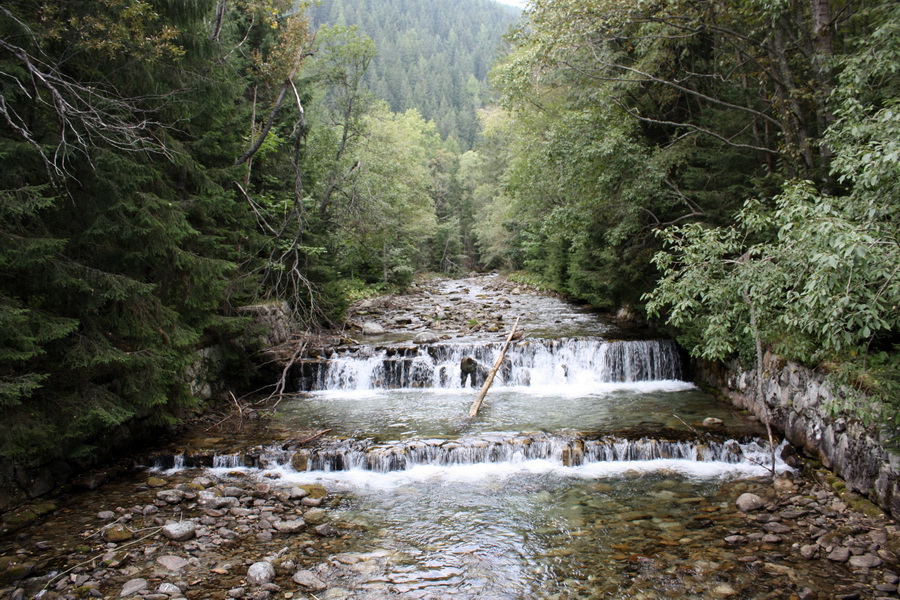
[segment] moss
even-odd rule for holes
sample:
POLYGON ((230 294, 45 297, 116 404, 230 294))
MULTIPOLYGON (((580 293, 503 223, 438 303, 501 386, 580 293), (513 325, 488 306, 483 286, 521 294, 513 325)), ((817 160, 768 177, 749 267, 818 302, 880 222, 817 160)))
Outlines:
POLYGON ((326 490, 323 486, 316 484, 307 484, 305 485, 300 485, 299 487, 307 492, 308 496, 314 499, 324 498, 327 494, 326 490))
POLYGON ((20 580, 28 576, 34 569, 34 565, 30 563, 21 563, 19 558, 15 556, 0 556, 0 586, 4 586, 20 580))
POLYGON ((884 516, 884 511, 868 499, 855 493, 849 491, 845 491, 840 494, 841 499, 853 510, 874 519, 884 516))
POLYGON ((39 515, 29 508, 23 508, 4 515, 3 520, 5 524, 11 527, 20 527, 31 523, 37 520, 38 516, 39 515))

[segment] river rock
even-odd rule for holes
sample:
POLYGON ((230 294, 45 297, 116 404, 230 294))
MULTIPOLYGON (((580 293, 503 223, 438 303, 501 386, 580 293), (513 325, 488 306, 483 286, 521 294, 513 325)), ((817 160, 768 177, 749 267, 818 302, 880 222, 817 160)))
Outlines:
POLYGON ((808 560, 814 559, 817 554, 818 550, 818 546, 814 544, 808 544, 801 546, 800 551, 801 556, 808 560))
POLYGON ((362 324, 362 333, 365 335, 380 335, 385 333, 385 329, 377 323, 371 321, 367 321, 362 324))
POLYGON ((274 567, 270 562, 264 561, 253 563, 248 569, 247 578, 248 583, 255 585, 262 585, 271 583, 275 576, 275 571, 274 567))
POLYGON ((338 530, 332 525, 330 523, 326 523, 314 527, 317 534, 323 537, 337 537, 339 534, 338 530))
POLYGON ((881 565, 883 560, 871 554, 864 554, 862 555, 850 557, 849 564, 854 567, 863 568, 873 568, 881 565))
POLYGON ((708 417, 703 420, 702 425, 707 428, 714 427, 718 427, 724 424, 723 420, 718 418, 712 417, 708 417))
POLYGON ((431 332, 422 332, 413 337, 413 342, 420 345, 436 343, 436 342, 440 341, 440 336, 435 333, 431 332))
POLYGON ((163 582, 158 586, 157 591, 171 597, 180 596, 182 593, 181 589, 177 586, 171 583, 167 582, 163 582))
POLYGON ((135 536, 132 530, 125 526, 120 524, 115 524, 105 529, 103 535, 105 540, 112 543, 119 543, 130 540, 135 536))
POLYGON ((167 503, 172 504, 176 504, 181 502, 185 497, 184 493, 180 490, 173 489, 171 490, 164 490, 157 492, 156 497, 161 500, 167 503))
POLYGON ((97 514, 98 519, 106 521, 113 520, 116 518, 116 514, 112 511, 102 511, 97 514))
POLYGON ((187 559, 174 555, 164 555, 156 558, 156 563, 158 564, 167 570, 173 572, 178 572, 185 568, 189 563, 187 559))
POLYGON ((293 486, 295 487, 290 488, 289 495, 290 500, 301 500, 310 494, 308 491, 298 486, 293 486))
POLYGON ((222 489, 222 496, 236 498, 240 498, 246 494, 245 490, 234 486, 227 486, 222 489))
POLYGON ((292 577, 293 581, 302 587, 308 590, 317 591, 323 590, 327 588, 327 584, 323 581, 311 571, 307 570, 299 570, 292 577))
POLYGON ((326 510, 318 508, 311 508, 305 512, 304 517, 305 521, 311 524, 316 525, 322 524, 328 519, 328 514, 326 510))
POLYGON ((293 520, 278 521, 274 523, 275 529, 281 533, 290 534, 298 533, 303 530, 306 524, 303 519, 291 519, 293 520))
POLYGON ((742 494, 737 500, 736 503, 738 509, 743 512, 752 512, 761 509, 767 504, 761 497, 755 494, 747 492, 742 494))
POLYGON ((135 595, 149 588, 148 580, 141 578, 136 579, 130 580, 124 584, 120 592, 120 597, 125 598, 135 595))
POLYGON ((848 548, 844 547, 837 547, 828 554, 827 559, 836 562, 847 562, 850 556, 850 552, 848 548))
POLYGON ((183 521, 176 523, 169 523, 163 527, 162 532, 165 537, 174 541, 185 541, 193 538, 196 533, 196 523, 192 521, 183 521))

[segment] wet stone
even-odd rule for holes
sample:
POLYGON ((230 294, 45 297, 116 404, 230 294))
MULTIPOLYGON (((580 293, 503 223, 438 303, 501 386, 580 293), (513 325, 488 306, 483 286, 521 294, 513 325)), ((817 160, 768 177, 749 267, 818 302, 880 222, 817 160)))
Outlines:
POLYGON ((305 589, 315 591, 323 590, 327 588, 327 584, 323 581, 314 573, 308 570, 299 570, 293 575, 292 580, 305 589))
POLYGON ((180 571, 186 567, 189 563, 187 559, 173 555, 164 555, 157 558, 156 562, 165 569, 169 571, 176 572, 180 571))
POLYGON ((149 588, 148 580, 142 578, 138 578, 127 581, 123 586, 120 592, 120 597, 126 598, 139 593, 149 588))
POLYGON ((827 559, 836 562, 847 562, 850 557, 850 552, 848 548, 842 547, 836 548, 828 554, 827 559))
POLYGON ((275 570, 272 564, 266 561, 261 561, 251 565, 247 572, 247 582, 254 585, 261 585, 271 583, 275 576, 275 570))
POLYGON ((882 564, 882 560, 876 556, 869 554, 862 554, 864 555, 853 556, 849 558, 849 564, 854 567, 863 568, 871 568, 879 566, 882 564))
POLYGON ((162 530, 163 535, 169 539, 175 541, 184 541, 192 539, 196 533, 196 523, 192 521, 184 521, 176 523, 170 523, 164 526, 162 530))
POLYGON ((737 508, 743 512, 752 512, 765 507, 766 503, 761 497, 755 494, 747 492, 738 497, 736 502, 737 508))

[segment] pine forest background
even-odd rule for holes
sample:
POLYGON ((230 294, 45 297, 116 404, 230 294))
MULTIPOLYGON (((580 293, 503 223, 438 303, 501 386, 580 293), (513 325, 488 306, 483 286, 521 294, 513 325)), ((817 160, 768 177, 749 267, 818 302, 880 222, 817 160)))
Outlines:
POLYGON ((63 3, 11 0, 0 5, 0 425, 0 457, 22 463, 61 457, 89 461, 134 430, 174 425, 203 407, 185 377, 201 347, 225 348, 231 389, 244 389, 253 376, 242 305, 287 301, 298 329, 315 329, 339 322, 349 302, 366 294, 401 291, 423 272, 457 274, 496 269, 610 311, 667 326, 696 357, 759 362, 763 348, 825 370, 852 393, 834 411, 893 428, 900 394, 900 245, 897 190, 900 186, 900 6, 878 0, 732 0, 696 4, 615 0, 534 0, 524 13, 488 0, 126 0, 63 3))

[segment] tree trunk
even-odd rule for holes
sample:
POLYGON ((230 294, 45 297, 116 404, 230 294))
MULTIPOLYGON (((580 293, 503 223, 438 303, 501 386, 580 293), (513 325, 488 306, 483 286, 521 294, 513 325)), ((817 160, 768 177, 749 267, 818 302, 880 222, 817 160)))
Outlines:
POLYGON ((756 317, 756 312, 748 293, 745 289, 743 292, 743 298, 749 309, 750 313, 751 328, 753 332, 756 354, 757 371, 756 382, 756 392, 757 400, 762 403, 768 439, 769 440, 771 456, 771 465, 770 470, 773 476, 775 475, 775 463, 776 459, 774 439, 771 426, 771 414, 763 392, 763 373, 764 369, 763 348, 760 334, 756 317))

